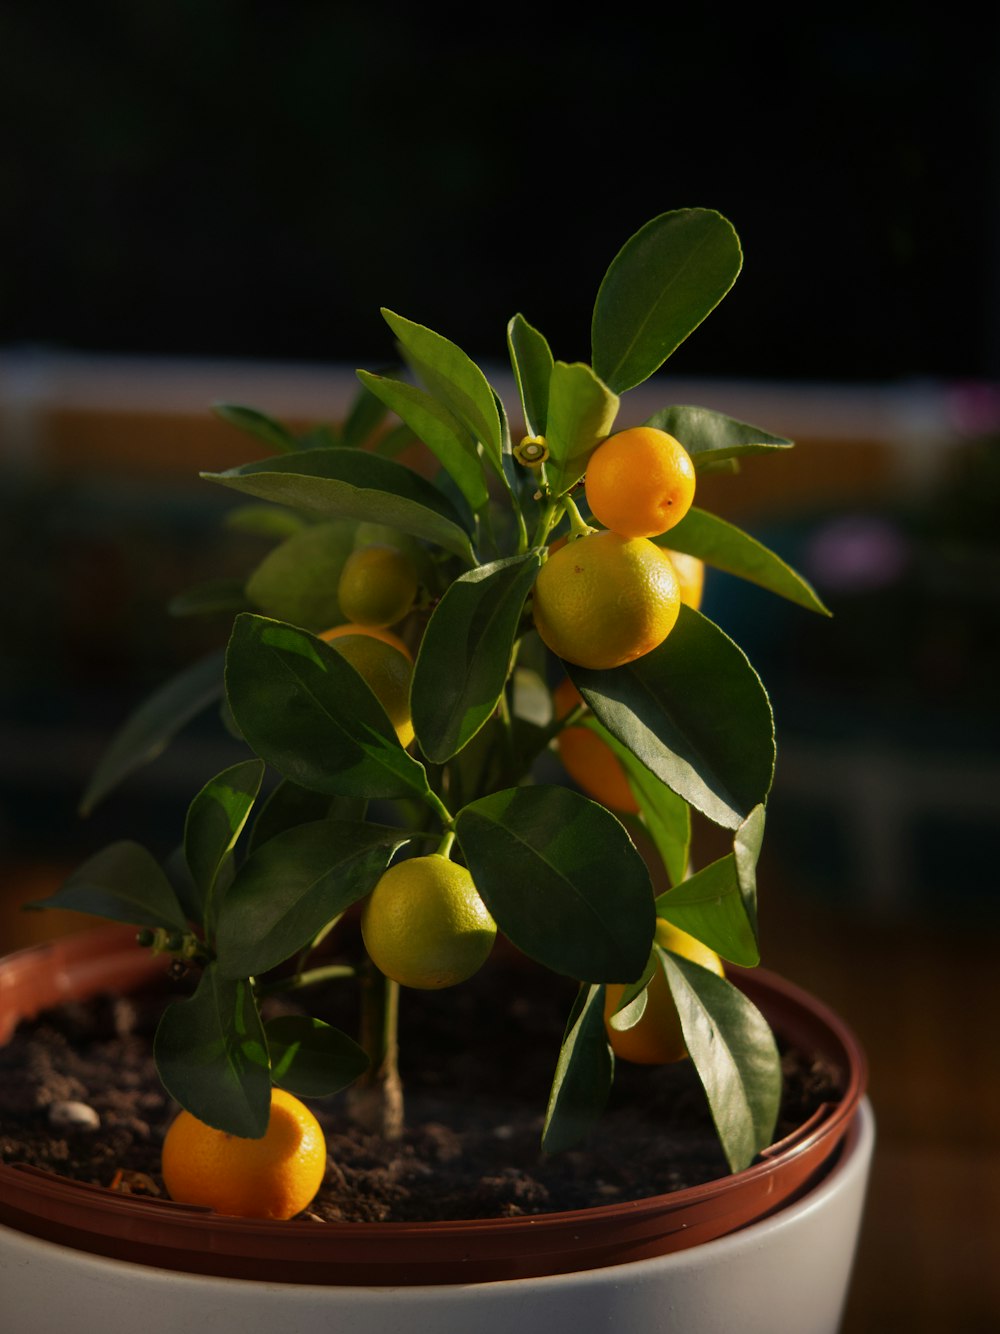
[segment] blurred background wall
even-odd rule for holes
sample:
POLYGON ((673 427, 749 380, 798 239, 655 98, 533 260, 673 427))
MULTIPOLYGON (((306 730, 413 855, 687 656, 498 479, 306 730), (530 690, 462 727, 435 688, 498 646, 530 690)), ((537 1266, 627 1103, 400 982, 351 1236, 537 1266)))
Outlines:
POLYGON ((692 204, 718 208, 737 225, 747 260, 734 292, 625 412, 634 420, 666 402, 704 402, 800 442, 788 459, 747 463, 742 480, 712 482, 707 500, 802 568, 836 614, 829 624, 717 575, 707 586, 705 607, 747 650, 774 697, 781 750, 762 885, 765 961, 823 994, 855 1024, 870 1049, 882 1141, 848 1329, 989 1329, 1000 1323, 996 1254, 1000 1197, 994 978, 1000 888, 993 851, 1000 805, 997 503, 1000 496, 1000 116, 998 19, 916 21, 911 7, 883 3, 794 19, 662 11, 656 24, 507 7, 485 25, 460 6, 390 13, 337 4, 177 0, 80 6, 61 1, 0 12, 0 769, 0 949, 53 925, 15 910, 89 852, 126 832, 168 852, 192 790, 230 759, 230 743, 214 715, 196 722, 170 751, 82 822, 74 808, 110 732, 158 682, 225 639, 226 619, 167 617, 169 599, 208 576, 246 572, 267 549, 221 526, 231 499, 196 479, 198 470, 246 462, 254 446, 208 412, 212 400, 243 401, 302 426, 339 419, 354 390, 353 369, 393 360, 381 304, 452 337, 502 382, 505 320, 521 309, 566 360, 589 358, 589 313, 602 272, 625 238, 655 213, 692 204))

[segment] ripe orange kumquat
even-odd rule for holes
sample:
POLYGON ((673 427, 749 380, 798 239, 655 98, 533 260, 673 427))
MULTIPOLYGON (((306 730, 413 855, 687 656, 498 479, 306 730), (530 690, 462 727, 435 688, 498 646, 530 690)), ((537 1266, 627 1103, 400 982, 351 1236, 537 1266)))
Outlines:
MULTIPOLYGON (((626 813, 638 813, 639 807, 620 762, 605 741, 588 727, 572 726, 559 733, 556 744, 561 762, 569 775, 582 790, 605 806, 626 813)), ((556 717, 564 717, 583 700, 570 679, 566 677, 554 691, 556 717)))
POLYGON ((616 433, 598 446, 589 459, 585 479, 586 497, 592 513, 607 528, 628 537, 651 537, 661 534, 678 524, 691 507, 695 491, 695 469, 688 452, 672 435, 652 427, 635 427, 616 433))
MULTIPOLYGON (((679 1016, 663 968, 658 965, 648 986, 647 1004, 639 1021, 630 1028, 622 1030, 611 1026, 610 1019, 615 1012, 625 989, 621 984, 610 984, 606 987, 605 1004, 605 1024, 608 1040, 617 1058, 638 1064, 666 1064, 683 1059, 687 1055, 679 1016)), ((656 942, 663 947, 723 977, 723 968, 719 955, 692 936, 658 917, 655 935, 656 942)))
POLYGON ((267 1131, 261 1139, 242 1138, 211 1127, 183 1110, 168 1129, 162 1150, 162 1174, 171 1199, 183 1203, 208 1206, 220 1213, 244 1217, 290 1219, 310 1205, 322 1181, 326 1162, 326 1145, 322 1130, 312 1112, 290 1093, 274 1087, 267 1131))

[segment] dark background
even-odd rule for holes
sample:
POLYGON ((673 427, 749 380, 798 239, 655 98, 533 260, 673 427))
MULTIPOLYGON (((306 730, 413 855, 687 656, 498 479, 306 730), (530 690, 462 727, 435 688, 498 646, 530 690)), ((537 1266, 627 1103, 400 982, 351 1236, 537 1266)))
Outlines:
POLYGON ((0 249, 0 347, 28 343, 114 351, 361 362, 386 356, 391 345, 377 313, 383 303, 441 331, 479 358, 501 360, 505 320, 519 308, 549 336, 558 357, 589 359, 589 315, 600 276, 621 243, 648 218, 673 207, 714 206, 734 221, 748 255, 737 301, 728 302, 672 364, 677 373, 824 380, 1000 375, 1000 98, 996 92, 997 22, 916 24, 910 6, 870 4, 861 18, 842 13, 784 21, 665 10, 656 25, 504 7, 474 24, 467 9, 413 7, 405 14, 326 3, 254 4, 233 0, 154 0, 142 3, 19 5, 0 15, 0 249))

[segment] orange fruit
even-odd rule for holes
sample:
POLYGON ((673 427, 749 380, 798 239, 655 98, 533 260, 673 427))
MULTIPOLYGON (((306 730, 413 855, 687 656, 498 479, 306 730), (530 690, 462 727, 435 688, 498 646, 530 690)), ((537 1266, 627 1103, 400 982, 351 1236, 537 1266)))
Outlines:
POLYGON ((666 432, 650 427, 634 427, 615 434, 598 446, 589 459, 585 479, 587 501, 594 516, 608 529, 629 537, 651 537, 663 533, 679 523, 691 506, 695 490, 695 469, 690 457, 680 442, 666 432))
POLYGON ((321 1127, 310 1110, 289 1092, 273 1087, 269 1123, 264 1137, 256 1139, 239 1137, 209 1126, 183 1110, 167 1130, 162 1151, 162 1175, 171 1198, 178 1202, 207 1206, 223 1214, 255 1218, 290 1219, 310 1204, 322 1182, 326 1161, 326 1145, 321 1127))
POLYGON ((412 558, 390 545, 372 544, 357 549, 347 558, 340 573, 337 594, 342 613, 353 623, 383 627, 394 624, 403 618, 412 607, 418 588, 418 574, 412 558))
POLYGON ((654 649, 666 638, 676 621, 679 608, 679 586, 674 568, 665 552, 645 538, 630 539, 607 530, 579 538, 549 554, 536 579, 533 596, 535 625, 544 643, 563 660, 585 667, 603 670, 623 665, 654 649))
POLYGON ((379 970, 402 985, 418 989, 440 989, 460 983, 473 975, 485 962, 493 947, 497 926, 478 893, 468 870, 439 853, 399 861, 385 872, 366 901, 362 916, 362 933, 366 949, 379 970))
POLYGON ((670 559, 678 579, 681 603, 696 610, 700 608, 704 584, 705 568, 702 560, 689 554, 663 548, 670 559))
POLYGON ((372 627, 341 626, 320 635, 358 671, 380 703, 392 723, 401 746, 406 747, 413 741, 415 735, 410 711, 409 692, 413 669, 411 655, 405 644, 395 636, 381 630, 375 634, 372 627))
MULTIPOLYGON (((639 1021, 629 1029, 621 1030, 613 1028, 609 1022, 625 989, 621 984, 609 984, 606 988, 604 1016, 607 1036, 616 1057, 636 1064, 664 1064, 683 1059, 687 1054, 679 1017, 664 970, 658 965, 649 984, 646 1007, 639 1021)), ((723 976, 723 967, 718 955, 692 936, 658 917, 656 925, 655 940, 664 948, 723 976)))
MULTIPOLYGON (((637 813, 639 808, 622 766, 606 742, 589 728, 582 726, 570 726, 560 733, 556 743, 561 762, 569 775, 582 790, 605 806, 622 812, 637 813)), ((556 717, 563 717, 583 700, 570 679, 565 678, 554 691, 556 717)))

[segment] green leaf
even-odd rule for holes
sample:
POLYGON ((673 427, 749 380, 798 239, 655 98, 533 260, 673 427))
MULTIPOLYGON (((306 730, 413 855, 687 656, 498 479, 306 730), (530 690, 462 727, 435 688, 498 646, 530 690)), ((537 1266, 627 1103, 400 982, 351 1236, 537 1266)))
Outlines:
POLYGON ((139 926, 187 931, 187 919, 178 899, 164 872, 149 852, 138 843, 120 840, 91 857, 71 874, 56 893, 47 898, 30 902, 32 908, 52 907, 69 909, 139 926))
POLYGON ((364 385, 398 415, 410 429, 432 452, 451 477, 473 511, 480 511, 487 505, 489 497, 483 469, 474 438, 445 405, 418 387, 399 380, 359 371, 358 375, 364 385))
POLYGON ((742 1170, 772 1141, 782 1087, 780 1059, 772 1033, 762 1015, 736 987, 714 973, 668 951, 661 951, 667 979, 679 1014, 685 1044, 704 1087, 721 1144, 732 1171, 742 1170))
POLYGON ((787 450, 793 447, 792 441, 704 407, 679 405, 668 407, 654 414, 643 424, 662 430, 675 437, 690 455, 697 471, 712 467, 719 461, 753 454, 787 450))
POLYGON ((441 764, 462 749, 493 713, 504 689, 524 603, 541 565, 538 552, 504 559, 463 574, 450 585, 427 625, 416 662, 411 690, 412 717, 420 746, 429 759, 441 764))
POLYGON ((172 598, 168 605, 169 614, 176 617, 212 614, 245 610, 249 605, 244 588, 244 580, 236 578, 221 578, 207 581, 172 598))
POLYGON ((507 336, 510 359, 522 406, 527 435, 544 435, 546 431, 550 383, 554 363, 552 353, 544 336, 526 321, 521 314, 516 314, 508 323, 507 336))
POLYGON ((273 451, 281 453, 298 450, 299 445, 294 434, 280 423, 256 409, 241 405, 218 402, 212 405, 212 409, 218 417, 245 433, 263 442, 273 451))
POLYGON ((547 417, 546 438, 550 456, 547 465, 547 474, 553 493, 559 494, 568 490, 584 474, 590 454, 610 433, 618 410, 619 400, 586 364, 556 362, 552 368, 547 417))
POLYGON ((230 767, 208 782, 193 800, 188 810, 185 824, 184 847, 187 864, 203 911, 211 904, 219 871, 231 855, 256 799, 264 775, 264 763, 255 758, 230 767))
POLYGON ((503 790, 465 806, 456 819, 457 836, 476 887, 502 932, 525 954, 554 971, 588 982, 629 982, 642 970, 647 958, 655 922, 648 870, 620 823, 601 806, 568 789, 556 786, 535 786, 503 790))
POLYGON ((660 647, 622 667, 603 671, 566 666, 574 682, 603 726, 670 788, 715 823, 735 829, 756 805, 764 801, 770 788, 775 758, 773 718, 766 692, 742 650, 708 619, 682 604, 676 625, 660 647))
POLYGON ((332 520, 311 525, 289 537, 267 555, 250 576, 246 584, 246 594, 254 605, 266 615, 312 630, 321 631, 342 623, 346 619, 339 605, 338 584, 343 565, 353 549, 357 524, 351 520, 332 520))
POLYGON ((199 713, 221 697, 223 688, 222 672, 223 653, 212 653, 176 675, 140 705, 116 734, 101 759, 81 799, 80 814, 87 815, 129 774, 158 756, 177 732, 199 713))
POLYGON ((661 895, 656 900, 656 914, 692 935, 729 961, 742 966, 755 967, 760 959, 754 924, 748 917, 736 868, 734 855, 730 854, 702 868, 687 880, 661 895))
POLYGON ((216 944, 220 973, 227 977, 257 976, 276 966, 311 942, 326 924, 371 891, 406 835, 398 829, 365 823, 324 820, 287 829, 259 847, 240 868, 220 907, 216 944))
POLYGON ((693 507, 679 524, 654 540, 658 545, 699 557, 712 566, 749 581, 806 609, 829 616, 829 612, 811 585, 774 553, 743 531, 715 515, 693 507))
POLYGON ((604 988, 601 984, 581 989, 569 1017, 550 1093, 542 1140, 542 1149, 552 1154, 571 1147, 585 1137, 595 1126, 606 1104, 613 1077, 613 1062, 605 1031, 603 1015, 604 988))
POLYGON ((431 393, 447 407, 483 446, 497 473, 502 474, 502 430, 494 393, 482 370, 457 346, 442 336, 383 307, 382 314, 405 351, 408 361, 424 381, 431 393))
POLYGON ((386 405, 366 387, 362 385, 355 396, 342 427, 342 442, 346 447, 357 448, 366 445, 385 419, 386 415, 386 405))
POLYGON ((222 978, 215 964, 208 965, 192 998, 169 1005, 162 1015, 154 1040, 154 1057, 162 1083, 170 1095, 195 1117, 216 1129, 247 1138, 260 1138, 266 1133, 270 1112, 271 1082, 265 1034, 248 980, 228 981, 222 978))
POLYGON ((264 802, 255 820, 250 834, 249 849, 251 853, 274 836, 298 825, 328 819, 340 819, 354 822, 363 820, 367 804, 363 798, 345 797, 332 797, 327 794, 313 792, 285 779, 279 783, 264 802))
POLYGON ((369 1068, 370 1062, 364 1050, 343 1032, 314 1018, 290 1015, 272 1019, 264 1025, 272 1065, 271 1071, 273 1084, 299 1097, 325 1097, 336 1093, 349 1085, 369 1068))
POLYGON ((395 461, 364 450, 333 448, 260 461, 219 473, 202 473, 203 477, 248 494, 330 518, 346 518, 383 523, 440 546, 474 565, 475 559, 459 512, 431 483, 395 461))
POLYGON ((757 912, 756 868, 762 844, 766 814, 764 805, 759 805, 752 810, 747 818, 736 831, 733 853, 737 877, 747 917, 756 938, 758 929, 757 912))
POLYGON ((733 226, 717 212, 703 209, 682 209, 663 214, 650 221, 625 243, 603 278, 595 304, 592 326, 592 362, 595 371, 617 394, 634 387, 650 377, 717 305, 733 285, 743 263, 740 244, 733 226))
POLYGON ((226 658, 226 684, 229 702, 241 732, 253 750, 285 777, 315 792, 368 798, 427 794, 426 771, 400 745, 394 728, 374 694, 346 658, 310 634, 278 621, 245 614, 236 618, 226 658))
POLYGON ((640 807, 641 821, 652 838, 672 884, 682 881, 687 873, 690 850, 691 828, 690 809, 687 803, 656 776, 594 718, 586 718, 581 721, 607 744, 623 767, 630 787, 640 807))

